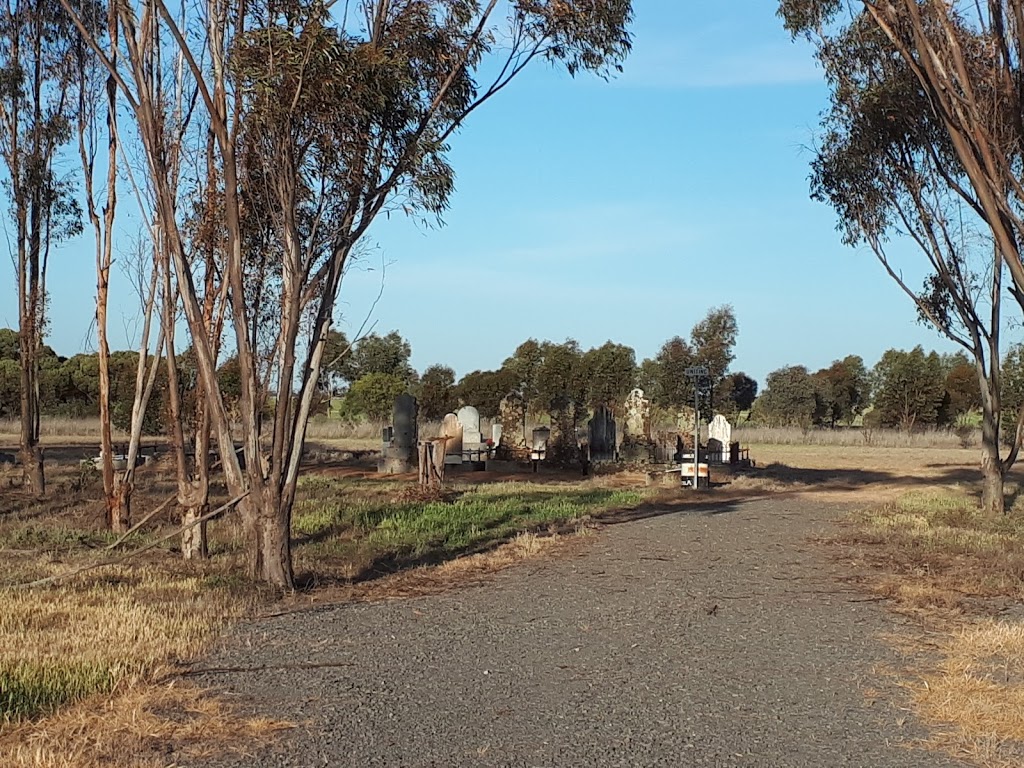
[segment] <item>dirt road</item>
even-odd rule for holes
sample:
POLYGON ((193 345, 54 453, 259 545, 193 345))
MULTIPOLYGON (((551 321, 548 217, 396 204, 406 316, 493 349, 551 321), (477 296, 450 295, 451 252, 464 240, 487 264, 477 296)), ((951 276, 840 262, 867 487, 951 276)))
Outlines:
POLYGON ((607 527, 573 557, 523 563, 481 586, 430 597, 337 607, 258 621, 241 626, 202 668, 247 668, 206 674, 201 683, 221 688, 245 709, 301 723, 272 753, 216 765, 317 766, 855 766, 867 768, 957 765, 907 743, 923 735, 881 668, 899 664, 879 635, 900 630, 900 620, 840 581, 824 550, 807 539, 825 531, 840 511, 806 497, 778 498, 648 517, 607 527))

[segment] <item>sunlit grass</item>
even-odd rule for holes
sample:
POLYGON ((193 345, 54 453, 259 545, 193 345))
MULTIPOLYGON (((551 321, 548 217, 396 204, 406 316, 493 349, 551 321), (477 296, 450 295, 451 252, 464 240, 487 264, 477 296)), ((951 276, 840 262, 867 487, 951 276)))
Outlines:
POLYGON ((873 591, 890 599, 895 608, 913 614, 944 630, 929 633, 928 657, 937 659, 933 665, 900 674, 900 683, 909 691, 920 717, 934 729, 925 743, 982 765, 1004 768, 1020 765, 1024 747, 1024 628, 1019 621, 995 620, 985 615, 1008 600, 1018 604, 1024 596, 1024 520, 1017 509, 998 517, 983 513, 976 497, 963 488, 942 488, 908 493, 895 501, 856 515, 851 529, 839 540, 853 547, 851 555, 877 568, 869 583, 873 591))
MULTIPOLYGON (((798 427, 767 427, 744 424, 734 426, 732 437, 746 446, 771 445, 857 447, 868 446, 878 448, 932 448, 959 449, 963 447, 961 438, 954 430, 936 428, 912 432, 888 429, 841 428, 837 429, 815 428, 804 430, 798 427)), ((972 444, 977 443, 977 433, 970 437, 972 444)))
MULTIPOLYGON (((208 579, 162 572, 154 568, 108 568, 62 586, 33 589, 0 588, 0 722, 38 716, 71 702, 150 676, 160 666, 193 658, 224 624, 246 614, 253 606, 254 593, 213 586, 208 579)), ((67 565, 39 562, 22 572, 22 579, 66 571, 67 565)))

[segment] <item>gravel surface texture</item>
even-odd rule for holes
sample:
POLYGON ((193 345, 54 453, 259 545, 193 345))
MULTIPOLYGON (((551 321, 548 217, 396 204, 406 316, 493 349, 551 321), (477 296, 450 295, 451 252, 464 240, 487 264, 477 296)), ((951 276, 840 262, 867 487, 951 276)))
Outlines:
POLYGON ((523 563, 478 586, 429 597, 343 606, 261 620, 239 626, 202 668, 245 667, 253 671, 208 673, 199 680, 235 698, 242 709, 300 724, 269 753, 202 765, 233 766, 773 766, 941 767, 959 764, 907 744, 923 734, 880 667, 900 663, 878 636, 900 630, 900 619, 836 579, 838 569, 809 537, 826 531, 839 511, 807 499, 779 498, 650 517, 606 527, 575 556, 523 563))

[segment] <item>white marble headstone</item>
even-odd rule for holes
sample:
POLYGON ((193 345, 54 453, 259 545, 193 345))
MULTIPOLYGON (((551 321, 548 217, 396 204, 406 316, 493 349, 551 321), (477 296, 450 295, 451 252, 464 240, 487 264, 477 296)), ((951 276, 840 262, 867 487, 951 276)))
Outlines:
POLYGON ((463 446, 468 449, 473 449, 478 448, 481 442, 480 421, 480 416, 477 408, 470 406, 464 406, 457 412, 457 417, 462 427, 462 438, 463 446))
POLYGON ((732 427, 728 420, 721 414, 716 414, 708 428, 708 434, 709 440, 718 440, 723 448, 727 450, 731 442, 731 433, 732 427))

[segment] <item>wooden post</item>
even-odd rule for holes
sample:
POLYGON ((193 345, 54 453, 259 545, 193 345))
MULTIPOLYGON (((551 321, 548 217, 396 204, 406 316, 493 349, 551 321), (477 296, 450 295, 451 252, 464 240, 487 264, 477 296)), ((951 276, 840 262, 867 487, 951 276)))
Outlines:
POLYGON ((419 485, 424 488, 433 487, 439 488, 443 486, 445 465, 444 461, 446 446, 449 436, 442 437, 420 441, 419 446, 419 485))

